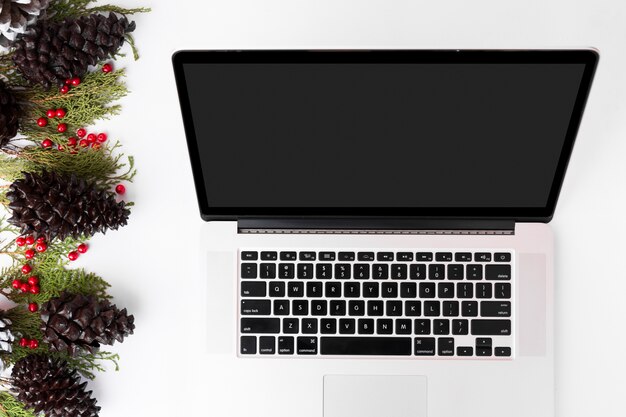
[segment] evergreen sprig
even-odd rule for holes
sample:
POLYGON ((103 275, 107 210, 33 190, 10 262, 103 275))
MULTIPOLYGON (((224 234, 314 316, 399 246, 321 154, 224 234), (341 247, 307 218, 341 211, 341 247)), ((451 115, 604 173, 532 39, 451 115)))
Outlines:
POLYGON ((36 417, 33 410, 28 409, 25 405, 12 395, 7 392, 0 392, 0 417, 36 417))
POLYGON ((151 8, 125 8, 118 6, 109 4, 93 7, 88 6, 97 0, 56 0, 50 4, 48 9, 49 19, 51 20, 60 21, 66 18, 78 17, 79 16, 96 12, 112 12, 129 15, 132 14, 149 12, 151 8))

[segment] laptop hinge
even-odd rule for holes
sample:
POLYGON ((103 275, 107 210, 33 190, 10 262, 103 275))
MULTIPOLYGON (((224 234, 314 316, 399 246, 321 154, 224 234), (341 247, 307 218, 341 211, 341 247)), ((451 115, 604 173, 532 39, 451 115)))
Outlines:
POLYGON ((238 220, 238 233, 255 234, 265 233, 274 234, 410 234, 463 235, 473 234, 480 235, 513 235, 515 230, 515 224, 514 220, 468 219, 459 219, 371 218, 308 218, 242 218, 238 220))

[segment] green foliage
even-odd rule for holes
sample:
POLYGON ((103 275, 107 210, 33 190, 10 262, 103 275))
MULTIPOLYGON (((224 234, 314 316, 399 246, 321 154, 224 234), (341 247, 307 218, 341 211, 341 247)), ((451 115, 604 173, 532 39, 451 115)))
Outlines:
POLYGON ((34 411, 26 408, 24 404, 8 392, 0 392, 0 417, 35 417, 34 411))
POLYGON ((131 14, 149 12, 150 8, 133 8, 129 9, 114 5, 104 5, 93 7, 88 6, 97 0, 56 0, 49 6, 48 10, 51 15, 50 20, 60 21, 68 17, 75 17, 96 12, 114 12, 122 14, 131 14))

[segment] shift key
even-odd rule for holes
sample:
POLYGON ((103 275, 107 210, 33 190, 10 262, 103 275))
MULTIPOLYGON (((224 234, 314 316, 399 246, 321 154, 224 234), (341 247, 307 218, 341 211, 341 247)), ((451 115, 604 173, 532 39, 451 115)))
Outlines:
POLYGON ((471 321, 471 335, 511 335, 511 320, 504 320, 486 319, 484 320, 476 319, 471 321))
POLYGON ((241 318, 241 333, 258 333, 262 334, 271 333, 279 333, 280 329, 280 320, 277 318, 255 318, 247 317, 245 318, 241 318))

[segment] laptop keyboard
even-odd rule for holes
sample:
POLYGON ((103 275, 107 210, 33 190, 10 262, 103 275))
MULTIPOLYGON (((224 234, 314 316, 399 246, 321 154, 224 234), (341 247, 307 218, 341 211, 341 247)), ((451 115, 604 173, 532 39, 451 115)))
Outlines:
POLYGON ((365 357, 393 356, 437 359, 450 358, 508 359, 513 357, 514 290, 514 252, 509 250, 387 250, 321 251, 307 250, 246 250, 239 251, 239 352, 241 356, 276 357, 303 356, 343 356, 365 357))

